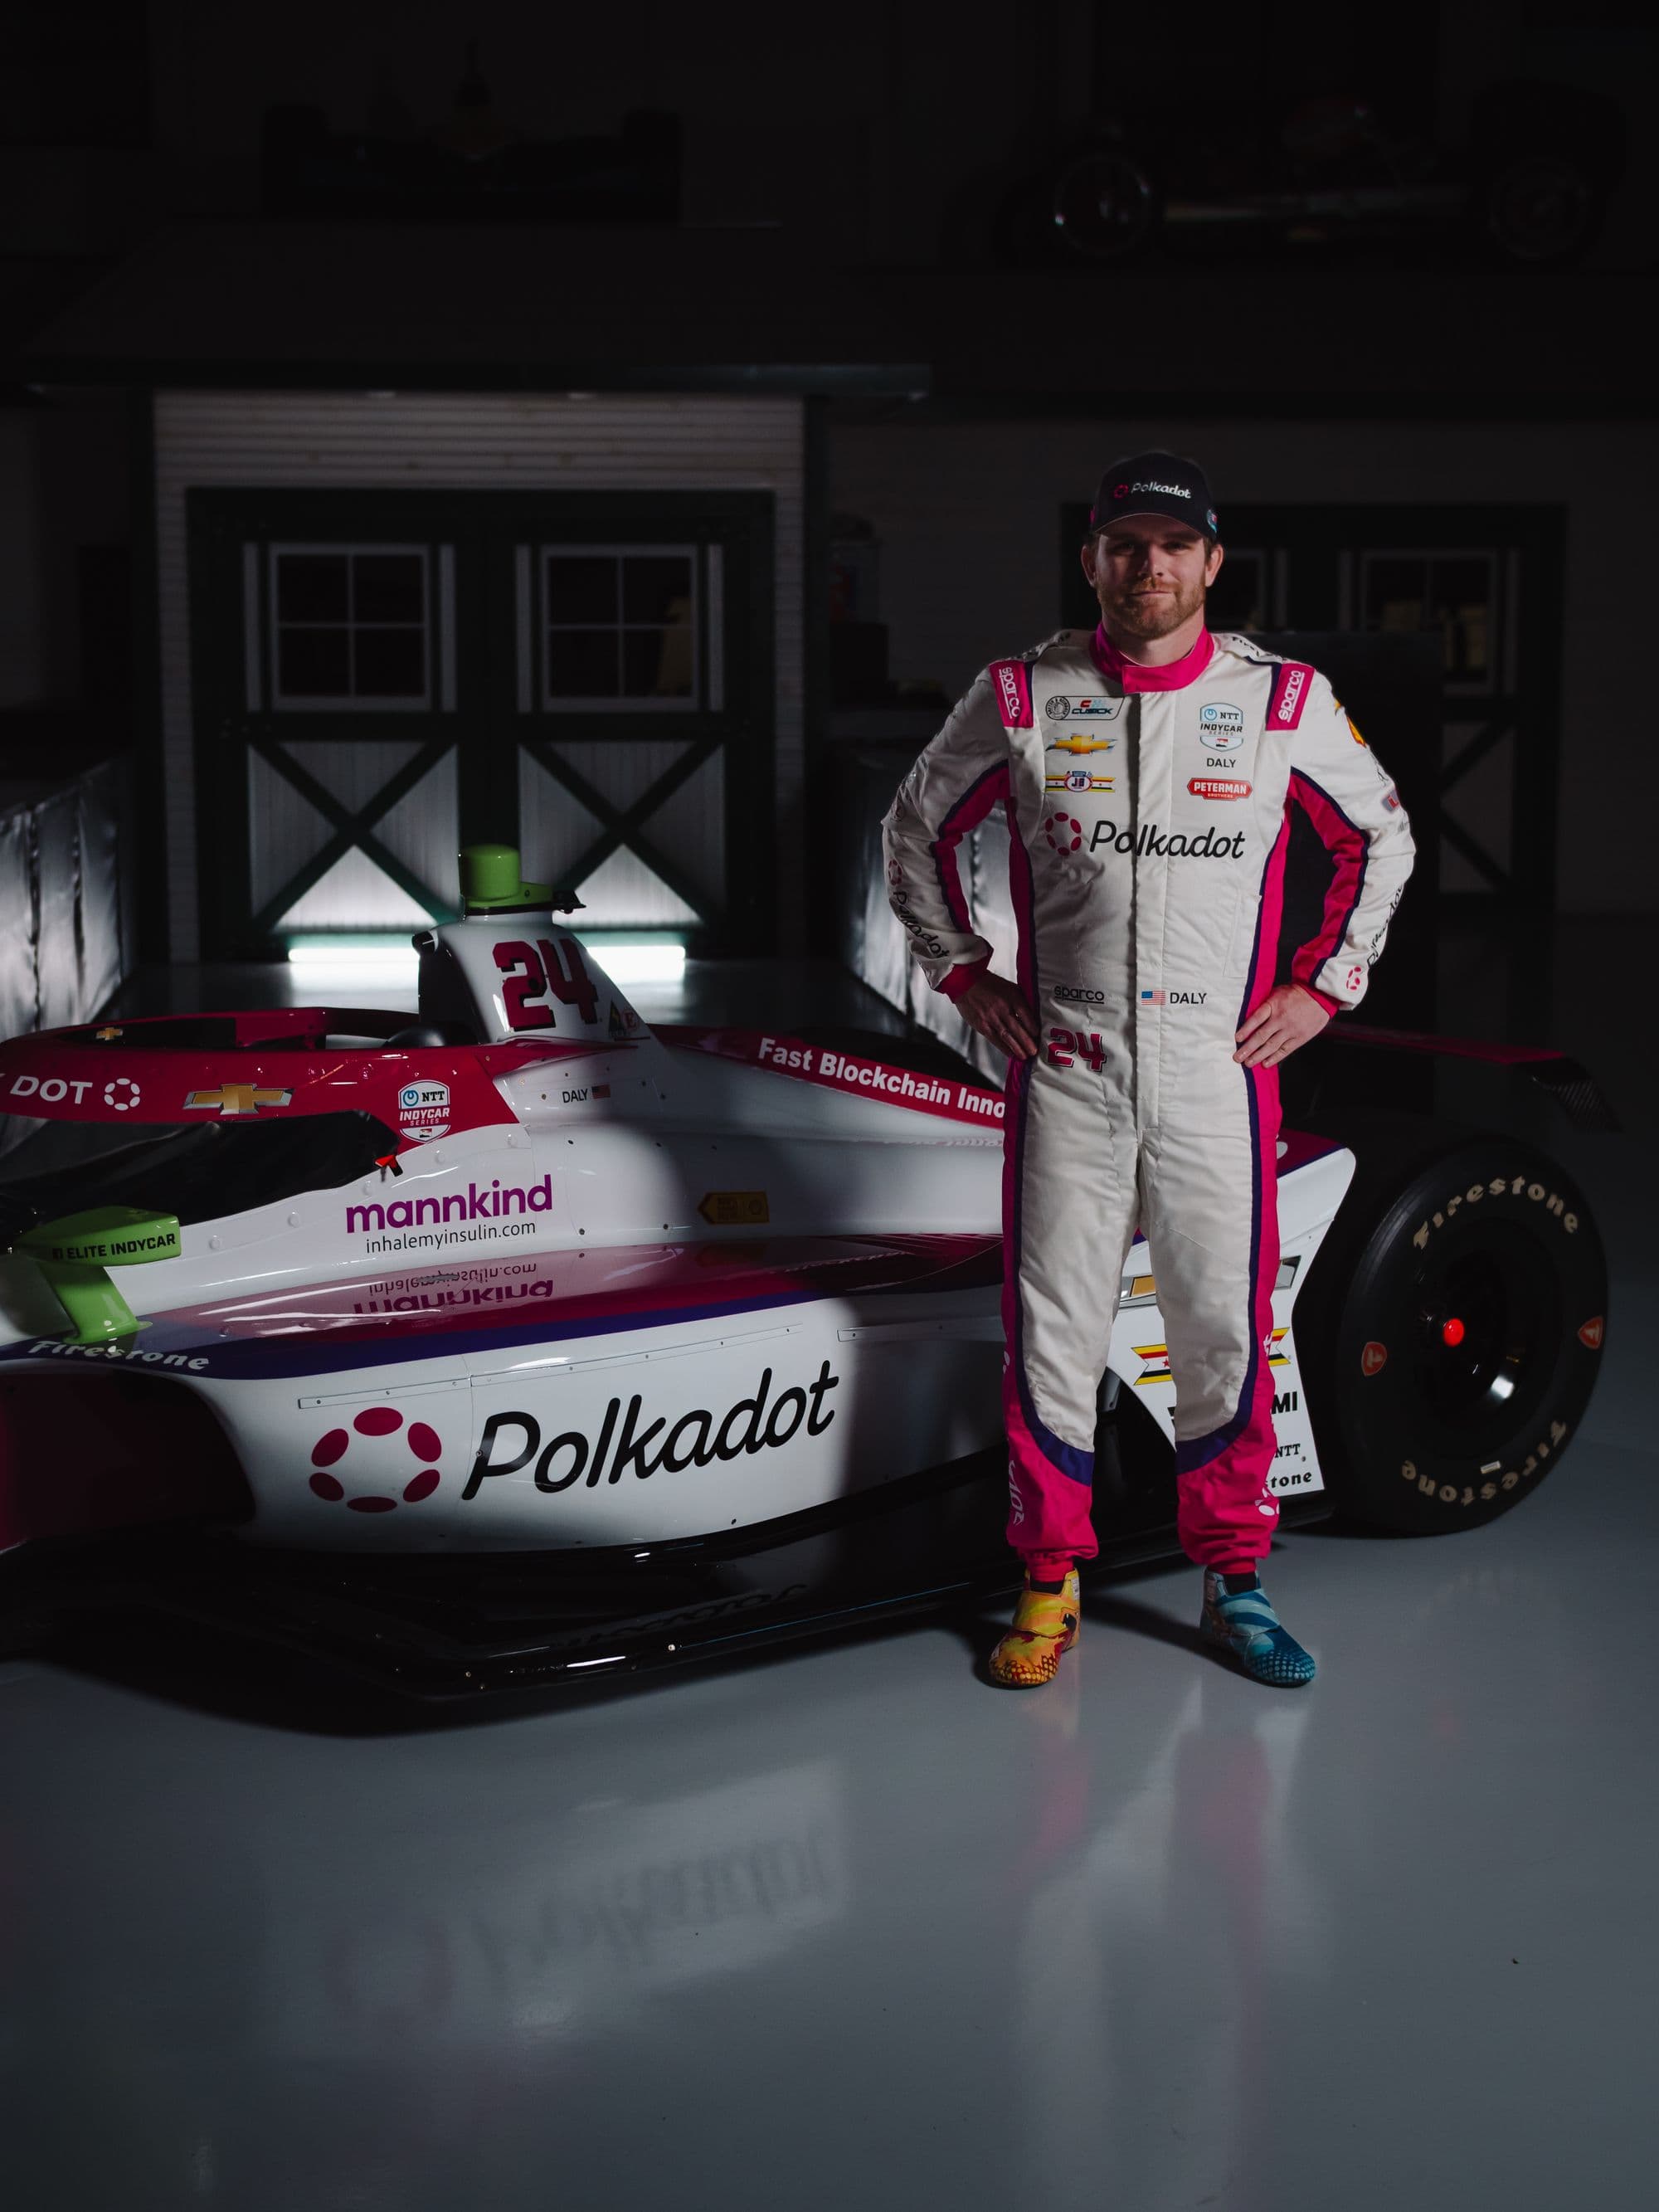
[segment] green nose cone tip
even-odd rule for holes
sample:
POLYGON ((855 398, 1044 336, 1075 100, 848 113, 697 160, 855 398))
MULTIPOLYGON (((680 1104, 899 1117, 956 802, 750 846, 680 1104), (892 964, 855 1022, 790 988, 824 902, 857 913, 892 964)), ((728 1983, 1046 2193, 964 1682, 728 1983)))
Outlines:
POLYGON ((550 905, 552 896, 552 886, 524 881, 521 875, 520 851, 515 847, 496 843, 478 843, 462 848, 459 855, 461 889, 465 908, 470 913, 550 905))

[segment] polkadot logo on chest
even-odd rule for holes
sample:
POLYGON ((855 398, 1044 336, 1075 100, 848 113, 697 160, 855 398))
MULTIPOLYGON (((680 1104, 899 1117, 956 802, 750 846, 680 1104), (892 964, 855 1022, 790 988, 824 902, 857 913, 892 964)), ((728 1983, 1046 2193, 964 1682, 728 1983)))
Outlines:
POLYGON ((417 1504, 434 1494, 441 1482, 441 1441, 435 1431, 423 1420, 405 1424, 404 1415, 391 1406, 374 1406, 357 1413, 349 1428, 331 1428, 313 1446, 310 1489, 320 1498, 358 1512, 381 1513, 394 1510, 399 1503, 417 1504))

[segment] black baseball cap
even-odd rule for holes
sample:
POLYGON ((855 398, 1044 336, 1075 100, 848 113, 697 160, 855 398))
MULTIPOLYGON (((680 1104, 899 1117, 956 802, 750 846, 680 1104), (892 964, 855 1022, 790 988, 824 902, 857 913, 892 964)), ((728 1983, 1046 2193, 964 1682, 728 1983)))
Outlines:
POLYGON ((1123 458, 1113 463, 1103 475, 1090 517, 1090 530, 1098 530, 1121 517, 1149 514, 1167 516, 1188 525, 1201 534, 1218 538, 1218 525, 1212 495, 1204 472, 1192 461, 1166 452, 1151 452, 1123 458))

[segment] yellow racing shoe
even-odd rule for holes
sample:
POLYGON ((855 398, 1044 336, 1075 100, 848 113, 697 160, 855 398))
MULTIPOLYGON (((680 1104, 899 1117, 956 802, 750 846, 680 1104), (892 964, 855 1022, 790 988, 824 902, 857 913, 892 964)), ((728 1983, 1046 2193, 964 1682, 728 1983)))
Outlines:
POLYGON ((1031 1589, 1030 1577, 1018 1601, 1012 1627, 998 1644, 990 1658, 988 1673, 993 1682, 1012 1687, 1041 1686, 1054 1680, 1060 1656, 1076 1642, 1080 1624, 1080 1584, 1076 1568, 1066 1574, 1057 1593, 1031 1589))

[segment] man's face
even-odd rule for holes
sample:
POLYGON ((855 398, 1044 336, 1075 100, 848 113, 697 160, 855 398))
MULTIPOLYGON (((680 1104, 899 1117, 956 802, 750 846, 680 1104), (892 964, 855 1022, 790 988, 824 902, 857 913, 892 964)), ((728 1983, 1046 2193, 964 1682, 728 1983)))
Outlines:
POLYGON ((1152 641, 1169 635, 1202 611, 1206 593, 1224 558, 1219 544, 1206 554, 1204 537, 1180 521, 1153 515, 1137 515, 1115 520, 1082 548, 1083 568, 1111 626, 1136 639, 1152 641))

